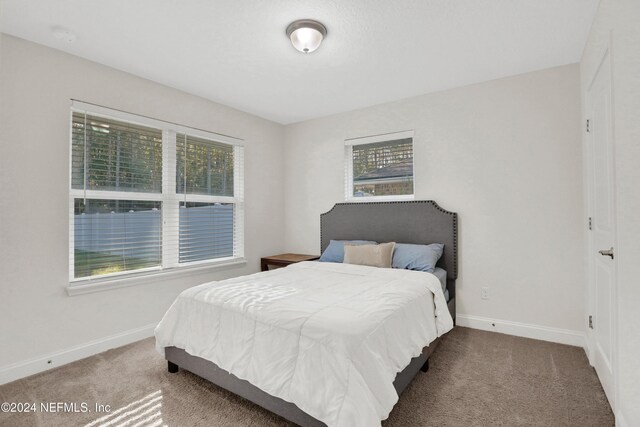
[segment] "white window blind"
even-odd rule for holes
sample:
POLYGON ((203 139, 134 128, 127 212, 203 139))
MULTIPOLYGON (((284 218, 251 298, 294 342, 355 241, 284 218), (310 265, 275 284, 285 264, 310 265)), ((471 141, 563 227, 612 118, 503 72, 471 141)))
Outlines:
POLYGON ((161 193, 162 185, 162 134, 160 130, 104 118, 81 112, 72 112, 72 188, 77 189, 129 192, 161 193))
POLYGON ((177 221, 179 241, 178 257, 180 263, 196 262, 214 258, 231 257, 240 250, 239 240, 234 238, 240 231, 236 225, 239 225, 243 207, 238 203, 242 197, 242 150, 237 147, 179 133, 176 137, 176 193, 180 201, 177 221))
POLYGON ((352 139, 345 141, 345 199, 358 201, 387 199, 393 200, 414 198, 413 149, 413 131, 403 132, 352 139))
POLYGON ((127 274, 166 270, 206 263, 216 263, 243 258, 243 148, 237 139, 74 101, 71 124, 70 219, 70 282, 106 278, 127 274))

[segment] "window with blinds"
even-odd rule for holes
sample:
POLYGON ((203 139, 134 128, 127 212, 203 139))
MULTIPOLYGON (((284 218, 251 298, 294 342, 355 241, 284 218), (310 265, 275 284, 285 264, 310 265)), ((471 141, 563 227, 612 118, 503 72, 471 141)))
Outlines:
POLYGON ((206 263, 226 263, 243 259, 243 150, 241 140, 74 101, 72 108, 71 133, 70 201, 70 282, 137 273, 160 271, 206 263))
POLYGON ((179 224, 179 259, 181 263, 200 261, 215 258, 229 257, 233 255, 234 241, 234 204, 224 202, 235 196, 234 175, 235 155, 233 146, 190 136, 185 134, 178 134, 176 140, 177 152, 176 193, 180 195, 179 224))
POLYGON ((413 131, 403 132, 345 140, 345 196, 347 200, 400 200, 413 198, 414 192, 413 151, 413 131))
POLYGON ((130 192, 161 193, 162 185, 162 134, 161 130, 103 118, 81 112, 72 112, 72 189, 79 189, 130 192))
POLYGON ((177 169, 176 192, 186 194, 198 194, 214 196, 234 196, 234 152, 232 146, 202 139, 182 134, 176 136, 177 154, 177 169))

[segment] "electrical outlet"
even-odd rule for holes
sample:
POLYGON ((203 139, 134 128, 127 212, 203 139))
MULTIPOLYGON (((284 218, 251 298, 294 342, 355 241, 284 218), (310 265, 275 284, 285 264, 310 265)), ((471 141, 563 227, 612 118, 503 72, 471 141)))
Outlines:
POLYGON ((482 287, 481 290, 481 298, 485 300, 488 300, 489 298, 489 288, 487 287, 482 287))

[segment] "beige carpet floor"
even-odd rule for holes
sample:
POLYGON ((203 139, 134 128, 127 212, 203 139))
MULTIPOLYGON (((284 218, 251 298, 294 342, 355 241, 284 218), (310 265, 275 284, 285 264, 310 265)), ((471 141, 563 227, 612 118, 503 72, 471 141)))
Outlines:
MULTIPOLYGON (((614 426, 614 418, 594 371, 589 365, 583 350, 579 348, 457 327, 445 337, 432 357, 429 373, 419 373, 400 399, 383 427, 428 426, 614 426)), ((292 426, 288 422, 183 370, 176 374, 167 373, 165 360, 154 350, 154 339, 147 339, 0 387, 0 402, 59 402, 76 403, 80 412, 84 401, 91 412, 65 413, 44 413, 40 411, 24 414, 0 413, 0 426, 121 426, 292 426), (95 413, 95 403, 112 406, 110 413, 95 413)))

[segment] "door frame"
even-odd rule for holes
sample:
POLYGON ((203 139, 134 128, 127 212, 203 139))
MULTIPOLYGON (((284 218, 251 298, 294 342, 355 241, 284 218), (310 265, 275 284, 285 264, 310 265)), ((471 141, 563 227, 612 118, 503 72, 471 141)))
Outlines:
MULTIPOLYGON (((586 121, 589 117, 591 109, 589 94, 601 69, 605 66, 609 68, 609 81, 608 88, 611 101, 611 153, 610 166, 612 182, 612 189, 613 247, 617 250, 617 209, 615 161, 615 118, 614 83, 611 33, 607 42, 598 56, 598 64, 590 78, 583 94, 585 107, 583 123, 586 127, 586 121)), ((617 281, 618 257, 614 257, 614 271, 613 286, 611 298, 612 346, 613 352, 612 356, 613 398, 612 410, 615 415, 619 392, 618 345, 618 285, 617 281)), ((584 183, 586 198, 586 221, 593 217, 595 193, 594 184, 594 155, 592 134, 585 131, 585 179, 584 183)), ((592 315, 596 312, 595 301, 595 268, 594 255, 599 248, 595 248, 593 232, 587 226, 587 281, 586 316, 592 315)), ((590 328, 587 321, 587 354, 590 364, 594 367, 595 343, 595 330, 590 328)))

